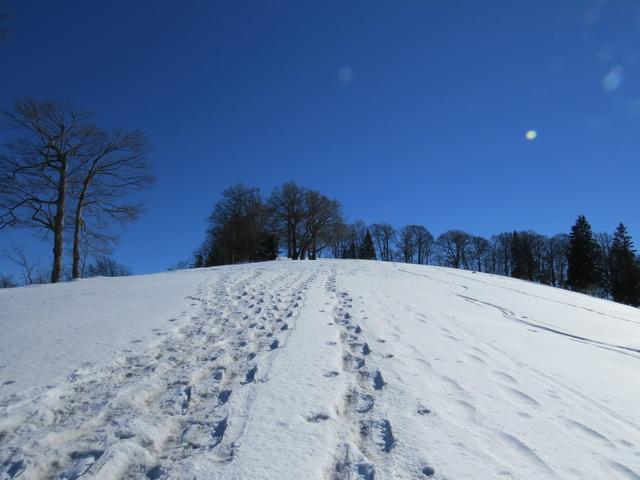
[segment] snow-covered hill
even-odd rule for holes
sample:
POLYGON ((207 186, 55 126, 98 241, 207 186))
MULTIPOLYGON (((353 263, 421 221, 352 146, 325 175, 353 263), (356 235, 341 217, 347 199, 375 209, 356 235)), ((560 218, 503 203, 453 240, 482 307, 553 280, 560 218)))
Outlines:
POLYGON ((640 310, 572 293, 506 278, 441 268, 358 261, 276 262, 115 279, 95 279, 65 284, 0 291, 0 478, 298 479, 530 479, 565 478, 640 479, 640 310))

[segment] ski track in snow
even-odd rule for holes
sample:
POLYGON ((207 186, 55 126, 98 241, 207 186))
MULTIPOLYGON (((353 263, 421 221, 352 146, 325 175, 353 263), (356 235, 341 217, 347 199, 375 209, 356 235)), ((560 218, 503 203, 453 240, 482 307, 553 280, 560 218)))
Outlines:
POLYGON ((138 352, 123 351, 109 363, 81 366, 56 386, 0 397, 0 479, 100 479, 255 478, 344 480, 490 478, 583 478, 640 479, 640 419, 636 410, 640 351, 633 339, 640 339, 640 315, 634 310, 576 295, 490 276, 439 268, 349 261, 279 262, 210 270, 190 297, 189 321, 175 333, 155 332, 162 341, 138 352), (584 330, 554 314, 556 308, 588 316, 589 322, 607 321, 629 333, 629 344, 622 344, 594 330, 584 330), (592 381, 565 362, 587 363, 601 377, 592 381), (616 377, 618 391, 600 388, 599 382, 614 381, 604 377, 616 377), (535 318, 542 311, 549 317, 535 318))

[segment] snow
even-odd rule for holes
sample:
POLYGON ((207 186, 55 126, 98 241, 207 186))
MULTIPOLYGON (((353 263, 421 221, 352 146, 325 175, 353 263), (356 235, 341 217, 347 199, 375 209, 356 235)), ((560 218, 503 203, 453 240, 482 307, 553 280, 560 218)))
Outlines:
POLYGON ((294 262, 273 262, 114 279, 94 279, 71 283, 0 291, 0 479, 11 478, 361 479, 574 478, 640 479, 640 310, 589 297, 504 277, 434 267, 375 262, 322 260, 294 262))

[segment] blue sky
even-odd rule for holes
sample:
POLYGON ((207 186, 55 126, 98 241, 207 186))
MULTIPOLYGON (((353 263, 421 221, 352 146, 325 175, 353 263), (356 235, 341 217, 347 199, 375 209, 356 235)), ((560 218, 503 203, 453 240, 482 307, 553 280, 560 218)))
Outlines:
MULTIPOLYGON (((638 239, 640 196, 640 6, 634 0, 501 1, 314 2, 112 1, 108 2, 4 0, 14 12, 8 39, 0 45, 1 78, 0 107, 4 111, 18 98, 64 99, 94 112, 101 126, 144 129, 153 146, 152 158, 158 182, 144 194, 149 212, 124 232, 114 256, 140 274, 160 270, 188 256, 204 237, 204 221, 223 188, 240 181, 268 191, 290 179, 342 200, 348 219, 423 224, 436 235, 452 227, 487 236, 506 230, 529 229, 548 234, 568 231, 578 214, 585 213, 596 231, 611 231, 623 220, 638 239), (524 138, 530 128, 539 132, 534 142, 524 138)), ((0 232, 0 250, 21 243, 48 262, 49 244, 32 241, 32 232, 0 232)), ((0 260, 0 271, 10 268, 0 260)), ((0 141, 11 137, 3 130, 0 141)))

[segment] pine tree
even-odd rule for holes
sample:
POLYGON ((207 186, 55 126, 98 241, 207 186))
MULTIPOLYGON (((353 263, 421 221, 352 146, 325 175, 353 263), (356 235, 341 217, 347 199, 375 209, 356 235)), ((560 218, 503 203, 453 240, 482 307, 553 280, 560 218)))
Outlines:
POLYGON ((358 258, 362 259, 369 260, 375 260, 376 256, 375 247, 371 236, 369 230, 367 230, 360 247, 358 258))
POLYGON ((634 249, 632 240, 624 224, 620 223, 617 228, 614 234, 611 252, 612 286, 612 294, 614 301, 632 305, 640 305, 640 270, 634 249))
POLYGON ((598 288, 600 281, 599 263, 600 252, 599 248, 594 239, 591 227, 584 215, 580 215, 571 230, 569 237, 569 245, 567 254, 568 268, 568 284, 571 289, 576 291, 583 292, 593 291, 598 288))

